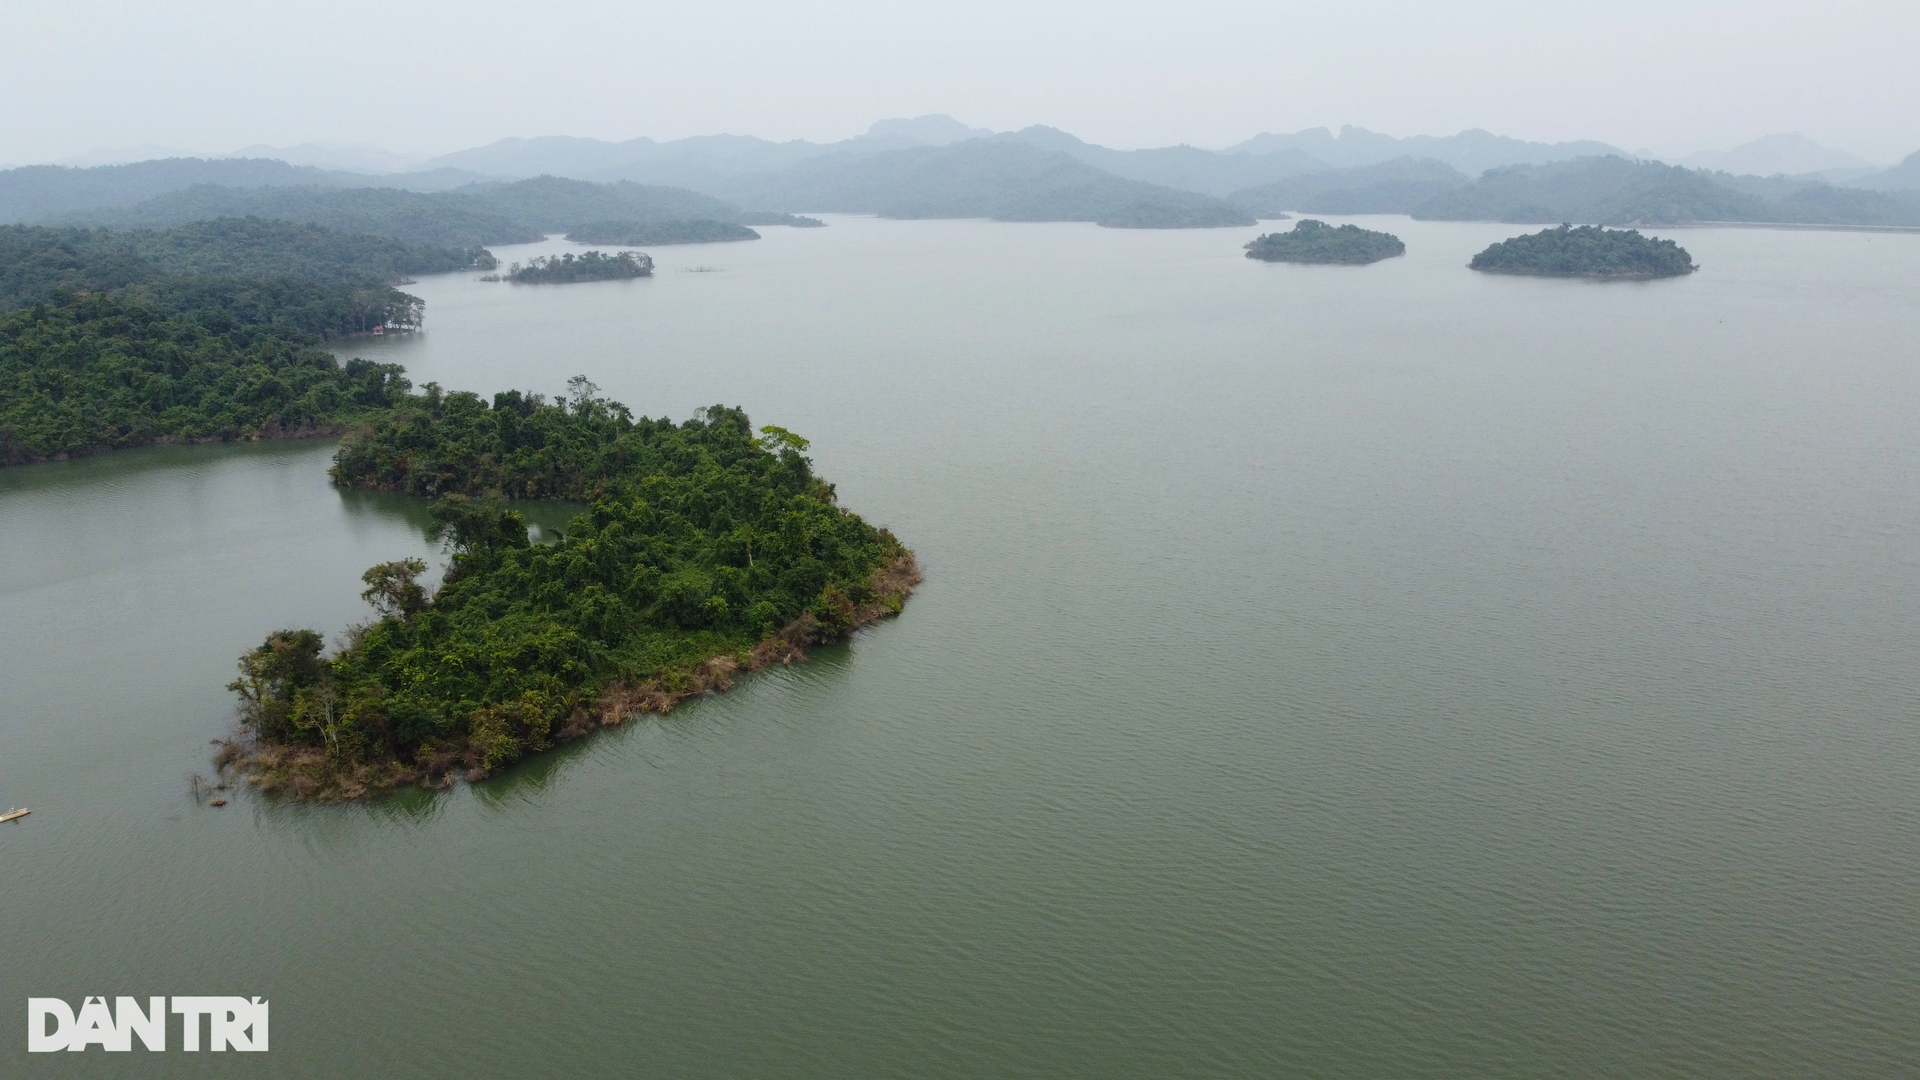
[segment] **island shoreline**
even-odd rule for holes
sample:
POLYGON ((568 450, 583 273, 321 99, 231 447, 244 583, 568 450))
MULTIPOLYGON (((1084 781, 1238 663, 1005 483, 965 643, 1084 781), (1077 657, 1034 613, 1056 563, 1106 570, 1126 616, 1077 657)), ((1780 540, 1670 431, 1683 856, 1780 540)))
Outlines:
MULTIPOLYGON (((730 690, 738 677, 778 664, 785 666, 810 659, 806 649, 851 638, 855 632, 902 613, 905 602, 924 579, 915 554, 909 549, 874 570, 867 580, 874 599, 852 608, 846 633, 827 638, 812 613, 804 614, 751 647, 720 652, 690 664, 667 669, 642 680, 612 679, 582 700, 565 722, 551 733, 556 747, 647 713, 666 714, 686 699, 730 690)), ((223 784, 239 778, 259 792, 300 803, 360 802, 412 786, 447 791, 458 777, 475 784, 493 774, 474 760, 472 747, 451 748, 424 756, 412 766, 395 759, 343 767, 334 763, 321 748, 262 740, 243 724, 232 735, 215 741, 214 763, 223 784)))

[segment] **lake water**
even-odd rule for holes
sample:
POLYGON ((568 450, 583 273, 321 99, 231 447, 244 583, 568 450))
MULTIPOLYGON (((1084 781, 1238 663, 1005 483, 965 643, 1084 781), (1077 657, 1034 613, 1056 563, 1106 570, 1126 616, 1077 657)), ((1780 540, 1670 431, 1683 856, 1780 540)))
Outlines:
POLYGON ((0 1069, 7 1076, 544 1077, 1895 1077, 1920 1067, 1920 236, 1723 229, 1675 232, 1705 269, 1686 279, 1620 285, 1476 275, 1462 268, 1475 250, 1520 228, 1385 219, 1409 254, 1365 269, 1253 264, 1238 249, 1256 229, 1145 233, 1065 225, 833 218, 825 230, 766 229, 762 242, 658 249, 654 279, 545 288, 426 278, 427 331, 343 350, 406 364, 418 384, 557 392, 577 373, 642 413, 680 418, 717 401, 803 433, 845 503, 918 549, 928 580, 902 616, 798 666, 561 750, 480 785, 353 806, 198 805, 187 784, 231 722, 234 658, 277 626, 342 630, 361 617, 358 572, 377 561, 430 554, 419 503, 331 490, 328 443, 164 449, 0 471, 0 805, 34 808, 0 838, 0 1069), (17 1024, 26 996, 269 996, 271 1053, 26 1055, 17 1024))

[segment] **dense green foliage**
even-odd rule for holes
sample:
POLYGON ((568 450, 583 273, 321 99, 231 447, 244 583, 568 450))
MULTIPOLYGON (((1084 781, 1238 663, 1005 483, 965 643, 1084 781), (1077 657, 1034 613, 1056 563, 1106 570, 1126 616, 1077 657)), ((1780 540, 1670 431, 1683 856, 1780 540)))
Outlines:
POLYGON ((1398 238, 1388 233, 1362 229, 1349 223, 1334 228, 1316 219, 1298 221, 1291 231, 1265 234, 1246 244, 1247 258, 1273 262, 1278 261, 1302 263, 1362 265, 1405 254, 1405 244, 1398 238))
POLYGON ((592 222, 573 227, 566 238, 574 242, 642 246, 685 244, 761 239, 759 233, 743 225, 709 219, 687 219, 645 222, 633 221, 612 221, 592 222))
MULTIPOLYGON (((432 456, 469 491, 496 487, 478 478, 495 474, 479 457, 506 455, 531 475, 558 476, 555 487, 578 494, 584 472, 598 472, 592 505, 553 547, 529 544, 524 520, 498 502, 452 494, 434 505, 435 521, 453 556, 443 583, 431 598, 417 583, 420 562, 390 563, 367 572, 367 596, 381 616, 329 659, 313 631, 282 631, 242 658, 238 691, 246 721, 264 741, 326 754, 322 775, 351 795, 353 771, 375 785, 460 765, 483 772, 580 730, 587 717, 623 691, 668 694, 719 656, 732 668, 784 629, 802 625, 811 640, 844 635, 875 607, 897 610, 905 588, 888 588, 880 575, 909 556, 893 537, 834 505, 832 488, 812 475, 803 439, 773 427, 756 438, 744 412, 718 406, 683 424, 634 418, 623 406, 595 397, 583 378, 565 405, 505 394, 493 410, 469 395, 451 395, 388 427, 429 445, 432 456)), ((341 454, 343 481, 358 482, 351 444, 341 454)))
POLYGON ((1670 240, 1645 237, 1636 230, 1608 230, 1593 226, 1563 226, 1498 242, 1473 257, 1471 269, 1503 273, 1610 278, 1648 278, 1684 275, 1697 269, 1687 251, 1670 240))
POLYGON ((384 237, 338 233, 316 226, 246 218, 210 220, 164 230, 111 231, 104 229, 0 226, 0 310, 51 299, 63 292, 110 290, 174 275, 345 284, 389 283, 413 274, 493 267, 494 261, 485 249, 459 250, 412 245, 384 237))
POLYGON ((0 317, 0 465, 158 442, 224 439, 339 429, 392 405, 407 389, 398 367, 354 362, 344 366, 316 346, 328 339, 383 328, 417 326, 422 302, 380 282, 398 272, 472 262, 473 253, 416 248, 379 238, 343 236, 307 226, 239 219, 209 222, 176 230, 131 233, 30 227, 0 227, 0 310, 18 309, 0 317), (288 276, 264 276, 276 267, 288 276))
POLYGON ((1334 214, 1405 213, 1418 204, 1466 184, 1469 178, 1441 161, 1403 157, 1390 161, 1354 168, 1308 173, 1239 191, 1229 196, 1229 202, 1263 218, 1272 219, 1289 211, 1334 214))
POLYGON ((593 385, 578 378, 570 383, 568 400, 548 402, 542 395, 511 391, 495 395, 491 405, 471 392, 442 393, 434 384, 342 442, 333 471, 336 482, 348 487, 377 489, 429 497, 456 495, 586 501, 623 475, 667 469, 659 454, 675 427, 670 421, 636 420, 621 406, 596 399, 593 385))
POLYGON ((648 255, 632 252, 623 252, 613 255, 597 251, 589 251, 577 256, 571 253, 533 259, 527 265, 514 264, 506 276, 508 280, 518 283, 553 284, 625 279, 652 275, 653 263, 648 255))
POLYGON ((336 428, 392 405, 407 389, 398 367, 355 360, 343 366, 331 354, 312 347, 322 336, 299 323, 327 325, 355 318, 353 287, 283 285, 277 298, 273 289, 215 282, 195 292, 184 288, 166 295, 177 309, 170 312, 144 296, 81 295, 60 304, 38 304, 0 317, 0 465, 159 442, 217 439, 336 428))

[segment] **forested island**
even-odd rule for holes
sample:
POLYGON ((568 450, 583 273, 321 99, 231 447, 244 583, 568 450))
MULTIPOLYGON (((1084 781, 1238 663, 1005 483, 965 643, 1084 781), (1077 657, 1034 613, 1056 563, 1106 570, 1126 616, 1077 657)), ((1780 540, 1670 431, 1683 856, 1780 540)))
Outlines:
POLYGON ((559 256, 535 258, 526 265, 514 264, 506 276, 507 281, 530 284, 558 284, 594 281, 628 279, 653 275, 652 258, 642 253, 627 252, 611 255, 597 251, 589 251, 578 256, 568 252, 559 256))
POLYGON ((1333 227, 1314 219, 1298 221, 1291 231, 1265 234, 1246 244, 1246 258, 1269 261, 1321 264, 1364 265, 1405 254, 1405 245, 1399 238, 1387 233, 1363 229, 1350 224, 1333 227))
MULTIPOLYGON (((365 595, 379 614, 329 657, 314 630, 279 631, 240 661, 243 736, 222 745, 220 768, 248 772, 262 789, 302 798, 352 798, 407 782, 476 779, 526 753, 708 690, 898 611, 920 578, 912 554, 889 533, 836 506, 833 486, 813 474, 805 440, 776 426, 755 431, 742 411, 714 406, 687 423, 637 418, 579 378, 563 402, 514 392, 486 401, 430 385, 415 393, 398 365, 341 362, 318 346, 348 333, 418 325, 422 303, 384 283, 406 269, 480 264, 483 256, 276 222, 244 221, 135 233, 64 229, 0 229, 0 464, 157 443, 355 431, 336 454, 336 484, 424 494, 452 560, 437 592, 419 583, 426 564, 407 559, 368 570, 365 595), (567 498, 591 503, 555 546, 537 546, 502 497, 567 498)), ((613 264, 622 277, 650 261, 592 254, 544 262, 568 281, 613 264)))
POLYGON ((218 761, 250 774, 257 787, 299 799, 348 799, 404 784, 450 785, 457 776, 474 781, 528 753, 729 684, 739 673, 804 657, 804 649, 898 612, 920 577, 913 555, 892 534, 835 505, 834 487, 812 474, 805 439, 777 427, 755 430, 739 409, 714 406, 686 423, 638 418, 579 378, 563 402, 510 392, 489 404, 469 393, 415 395, 342 445, 334 472, 338 484, 437 495, 431 516, 452 557, 441 587, 430 596, 418 581, 425 563, 410 560, 375 566, 364 577, 377 620, 355 629, 332 657, 315 630, 281 630, 242 657, 236 682, 246 736, 224 745, 218 761), (556 545, 531 544, 525 521, 498 499, 501 495, 592 499, 556 545))
POLYGON ((642 246, 706 243, 761 239, 760 234, 751 228, 738 224, 710 219, 683 219, 648 222, 630 221, 613 221, 593 222, 574 227, 565 237, 573 242, 642 246))
POLYGON ((1645 237, 1636 230, 1613 230, 1592 226, 1572 227, 1565 225, 1495 243, 1473 257, 1469 268, 1486 272, 1551 276, 1573 276, 1612 279, 1645 279, 1689 274, 1697 269, 1688 252, 1671 240, 1645 237))
POLYGON ((133 232, 19 227, 0 228, 0 438, 0 464, 17 464, 142 445, 339 432, 392 405, 408 389, 399 367, 355 361, 343 365, 320 345, 331 338, 419 325, 423 304, 383 282, 409 270, 485 264, 491 256, 273 222, 225 221, 167 230, 133 232))

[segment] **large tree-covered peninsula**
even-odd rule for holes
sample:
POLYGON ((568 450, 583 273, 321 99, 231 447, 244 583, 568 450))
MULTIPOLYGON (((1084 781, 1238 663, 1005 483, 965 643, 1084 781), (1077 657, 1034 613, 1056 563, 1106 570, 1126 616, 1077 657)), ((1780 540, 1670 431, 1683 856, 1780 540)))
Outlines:
POLYGON ((408 270, 476 264, 485 253, 424 249, 379 238, 344 236, 313 227, 254 221, 232 221, 133 233, 20 227, 0 229, 0 321, 0 464, 16 464, 141 445, 341 431, 392 405, 407 387, 398 367, 356 361, 343 365, 320 344, 350 334, 418 326, 422 303, 382 282, 408 270))
POLYGON ((802 649, 897 612, 919 578, 912 554, 891 535, 836 505, 833 487, 813 474, 801 438, 780 428, 753 429, 742 411, 715 406, 687 423, 635 418, 625 407, 598 397, 582 378, 564 403, 511 393, 489 406, 472 395, 427 393, 343 445, 335 475, 340 484, 439 493, 432 515, 453 556, 441 587, 431 595, 417 582, 426 567, 416 559, 369 569, 365 596, 380 614, 330 657, 314 630, 279 631, 242 658, 237 682, 247 736, 224 749, 221 762, 250 771, 259 787, 303 798, 352 798, 400 784, 477 778, 530 752, 730 683, 737 673, 803 656, 802 649), (503 494, 560 495, 593 500, 552 547, 528 543, 526 522, 494 497, 503 494))
POLYGON ((1563 226, 1498 242, 1474 256, 1469 267, 1486 272, 1548 276, 1572 276, 1611 279, 1643 279, 1685 275, 1697 269, 1688 252, 1671 240, 1645 237, 1636 230, 1611 230, 1593 226, 1563 226))

